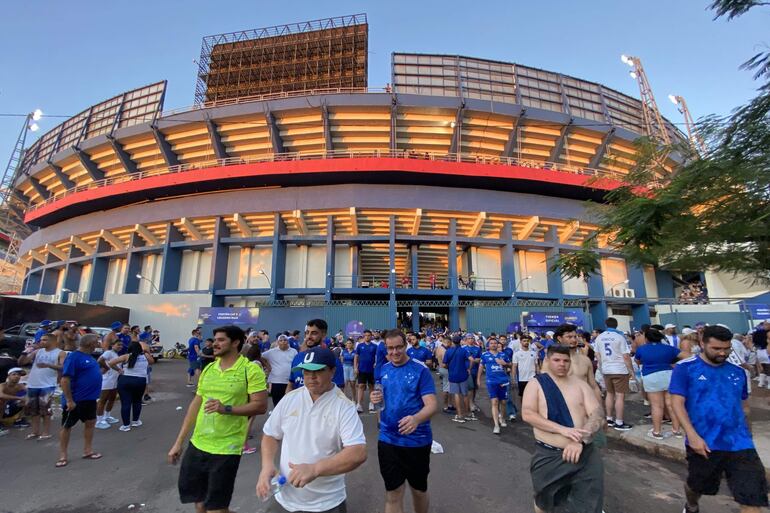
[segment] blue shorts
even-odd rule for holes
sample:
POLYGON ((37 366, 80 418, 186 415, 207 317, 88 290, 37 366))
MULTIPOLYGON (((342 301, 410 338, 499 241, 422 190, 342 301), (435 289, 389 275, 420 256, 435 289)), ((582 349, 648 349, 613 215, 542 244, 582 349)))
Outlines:
POLYGON ((468 385, 467 380, 461 383, 449 382, 449 393, 454 394, 459 394, 463 396, 468 395, 468 385))
POLYGON ((188 373, 191 377, 195 375, 196 370, 201 368, 200 362, 197 360, 189 360, 188 363, 188 373))
POLYGON ((501 401, 505 401, 508 396, 509 383, 504 383, 500 384, 487 382, 487 388, 490 399, 496 399, 501 401))

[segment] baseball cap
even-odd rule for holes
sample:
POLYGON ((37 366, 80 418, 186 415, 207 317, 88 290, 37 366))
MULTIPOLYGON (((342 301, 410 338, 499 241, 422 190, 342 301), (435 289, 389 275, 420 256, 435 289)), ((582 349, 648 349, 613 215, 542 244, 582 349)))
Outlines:
POLYGON ((682 331, 682 335, 687 336, 685 335, 689 335, 695 333, 695 330, 694 330, 690 328, 684 328, 682 331))
POLYGON ((120 329, 123 325, 123 323, 119 321, 114 321, 110 326, 110 328, 114 331, 116 331, 120 329))
POLYGON ((22 376, 27 374, 27 372, 23 369, 20 367, 13 367, 15 368, 11 368, 8 372, 8 374, 17 373, 21 374, 22 376))
POLYGON ((336 365, 336 359, 333 352, 329 349, 318 347, 314 347, 305 353, 303 362, 293 368, 292 370, 303 370, 316 371, 321 370, 325 367, 332 369, 334 369, 336 365))
POLYGON ((50 326, 52 322, 49 320, 44 320, 40 323, 40 327, 44 328, 50 326))
POLYGON ((669 323, 665 325, 664 329, 675 329, 677 325, 669 323))
POLYGON ((453 335, 451 339, 452 341, 452 343, 457 344, 461 342, 462 338, 460 335, 453 335))

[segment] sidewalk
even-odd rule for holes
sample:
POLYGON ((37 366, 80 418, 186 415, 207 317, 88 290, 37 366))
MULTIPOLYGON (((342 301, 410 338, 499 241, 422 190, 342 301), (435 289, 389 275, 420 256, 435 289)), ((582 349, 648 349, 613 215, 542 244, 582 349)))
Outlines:
MULTIPOLYGON (((670 425, 663 425, 664 440, 654 440, 646 435, 652 426, 651 420, 642 418, 649 411, 649 407, 643 405, 641 394, 632 394, 626 402, 626 421, 634 426, 631 430, 624 432, 608 429, 606 433, 609 439, 621 441, 652 455, 674 460, 685 461, 684 439, 678 439, 672 436, 670 425)), ((758 453, 764 465, 769 480, 770 478, 770 390, 757 388, 754 381, 749 402, 751 409, 751 420, 754 442, 758 453)))

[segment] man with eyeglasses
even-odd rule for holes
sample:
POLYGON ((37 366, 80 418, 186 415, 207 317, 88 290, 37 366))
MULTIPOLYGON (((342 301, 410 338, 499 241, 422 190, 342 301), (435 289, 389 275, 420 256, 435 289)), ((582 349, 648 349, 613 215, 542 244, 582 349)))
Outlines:
POLYGON ((403 513, 404 485, 408 481, 412 496, 414 511, 418 513, 426 513, 430 507, 427 489, 432 439, 430 419, 438 409, 434 383, 430 372, 425 364, 408 356, 406 338, 401 330, 389 330, 384 337, 389 360, 383 367, 381 378, 381 390, 375 389, 370 395, 371 404, 381 405, 379 428, 378 455, 381 474, 385 483, 386 491, 385 512, 390 513, 403 513))

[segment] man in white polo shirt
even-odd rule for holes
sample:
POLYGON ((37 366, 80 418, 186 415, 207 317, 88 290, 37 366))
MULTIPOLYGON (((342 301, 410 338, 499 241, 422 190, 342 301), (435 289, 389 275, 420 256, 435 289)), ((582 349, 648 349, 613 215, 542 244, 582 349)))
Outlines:
POLYGON ((367 455, 363 426, 354 405, 332 381, 337 363, 333 352, 327 348, 315 347, 306 352, 302 362, 294 368, 303 371, 304 386, 285 395, 275 408, 264 426, 261 448, 262 466, 256 488, 258 497, 267 497, 271 491, 271 479, 279 474, 287 478, 268 511, 272 513, 307 512, 346 513, 346 494, 344 474, 353 470, 365 462, 367 455), (280 466, 276 468, 275 459, 280 443, 281 449, 280 466))

